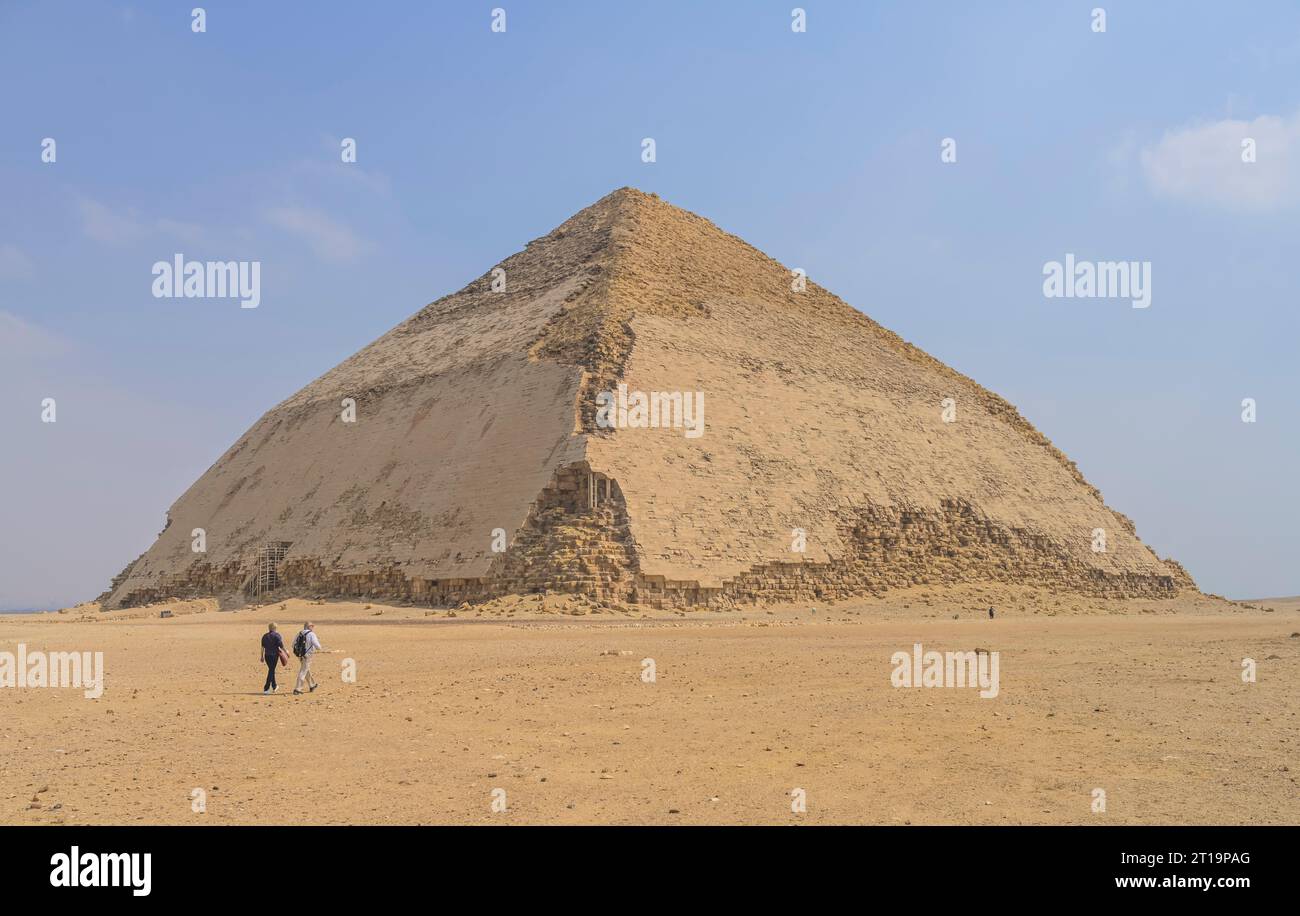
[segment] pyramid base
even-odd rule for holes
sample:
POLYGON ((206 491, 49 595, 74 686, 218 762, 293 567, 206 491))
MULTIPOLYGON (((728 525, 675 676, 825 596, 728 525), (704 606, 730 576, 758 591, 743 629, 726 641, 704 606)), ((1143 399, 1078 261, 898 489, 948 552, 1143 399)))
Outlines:
POLYGON ((1167 575, 1107 572, 1080 559, 1045 536, 1000 525, 961 500, 943 501, 937 510, 878 506, 845 514, 838 529, 843 543, 850 545, 851 556, 826 562, 799 561, 758 563, 739 575, 710 584, 643 573, 621 487, 583 462, 560 469, 536 500, 510 548, 493 561, 487 576, 471 578, 428 578, 410 575, 397 563, 357 572, 341 572, 314 558, 287 557, 275 568, 274 589, 258 590, 258 562, 213 567, 196 563, 182 579, 130 593, 115 606, 126 607, 179 597, 218 597, 225 605, 289 598, 358 598, 409 603, 432 607, 454 607, 516 595, 572 594, 603 603, 647 606, 659 609, 703 607, 710 608, 836 600, 879 595, 893 588, 989 583, 1026 585, 1099 598, 1170 598, 1196 586, 1177 563, 1166 563, 1167 575))

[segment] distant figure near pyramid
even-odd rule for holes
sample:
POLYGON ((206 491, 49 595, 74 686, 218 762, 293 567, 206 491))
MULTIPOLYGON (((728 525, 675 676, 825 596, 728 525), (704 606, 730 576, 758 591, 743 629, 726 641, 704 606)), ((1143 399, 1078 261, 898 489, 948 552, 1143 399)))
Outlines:
POLYGON ((267 413, 175 503, 155 544, 114 580, 102 604, 117 608, 171 597, 362 596, 439 604, 542 591, 574 592, 613 602, 683 606, 849 597, 920 583, 1015 582, 1104 596, 1167 596, 1196 586, 1177 562, 1160 560, 1061 453, 1008 403, 889 332, 839 299, 702 218, 626 187, 610 194, 455 294, 436 301, 267 413))

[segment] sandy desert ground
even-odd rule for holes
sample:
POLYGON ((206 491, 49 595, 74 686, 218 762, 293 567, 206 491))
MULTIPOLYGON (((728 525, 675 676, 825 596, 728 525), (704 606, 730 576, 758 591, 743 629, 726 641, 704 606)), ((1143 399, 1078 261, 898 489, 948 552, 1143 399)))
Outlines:
POLYGON ((103 697, 88 700, 78 689, 0 689, 0 822, 7 824, 389 823, 514 824, 969 824, 1300 824, 1300 601, 1288 599, 1237 604, 1207 597, 1118 603, 1055 595, 1039 589, 968 588, 904 590, 879 598, 823 606, 654 615, 549 598, 498 601, 477 612, 300 600, 231 612, 198 600, 102 614, 89 605, 59 613, 0 617, 0 650, 103 651, 106 674, 103 697), (1000 651, 1000 696, 982 700, 972 688, 892 688, 890 656, 920 641, 927 649, 1000 651), (263 696, 257 644, 268 620, 277 620, 288 640, 307 617, 315 621, 327 653, 314 665, 323 686, 315 694, 263 696), (1259 679, 1243 683, 1242 658, 1256 659, 1259 679), (806 813, 791 811, 794 789, 806 791, 806 813), (1106 813, 1091 811, 1096 788, 1106 790, 1106 813), (655 681, 642 680, 642 659, 654 659, 655 681), (206 812, 191 810, 195 788, 204 791, 206 812), (495 789, 504 789, 506 811, 492 811, 495 789), (342 680, 345 661, 355 662, 356 683, 342 680))

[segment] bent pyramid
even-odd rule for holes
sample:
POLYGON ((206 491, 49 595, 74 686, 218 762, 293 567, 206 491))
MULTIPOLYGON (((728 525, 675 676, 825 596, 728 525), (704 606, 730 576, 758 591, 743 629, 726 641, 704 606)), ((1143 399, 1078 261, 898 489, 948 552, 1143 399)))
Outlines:
POLYGON ((1003 400, 906 342, 810 281, 801 291, 792 272, 706 220, 628 187, 609 194, 463 289, 434 302, 267 413, 176 501, 155 544, 117 577, 101 601, 113 608, 178 596, 359 595, 442 604, 545 589, 660 606, 846 597, 911 584, 1002 580, 1107 596, 1165 596, 1195 585, 1178 564, 1158 558, 1068 459, 1003 400), (703 426, 692 429, 683 414, 703 394, 703 426), (639 425, 649 401, 659 425, 639 425), (355 403, 355 422, 345 421, 345 398, 355 403), (206 551, 196 552, 195 529, 203 529, 206 551))

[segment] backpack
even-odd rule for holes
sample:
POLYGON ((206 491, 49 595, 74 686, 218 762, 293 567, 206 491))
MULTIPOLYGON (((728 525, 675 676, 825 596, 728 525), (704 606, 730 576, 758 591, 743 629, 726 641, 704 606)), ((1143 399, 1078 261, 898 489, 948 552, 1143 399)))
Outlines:
POLYGON ((299 632, 295 638, 293 645, 293 654, 297 657, 305 657, 307 653, 307 639, 308 631, 304 630, 299 632))

